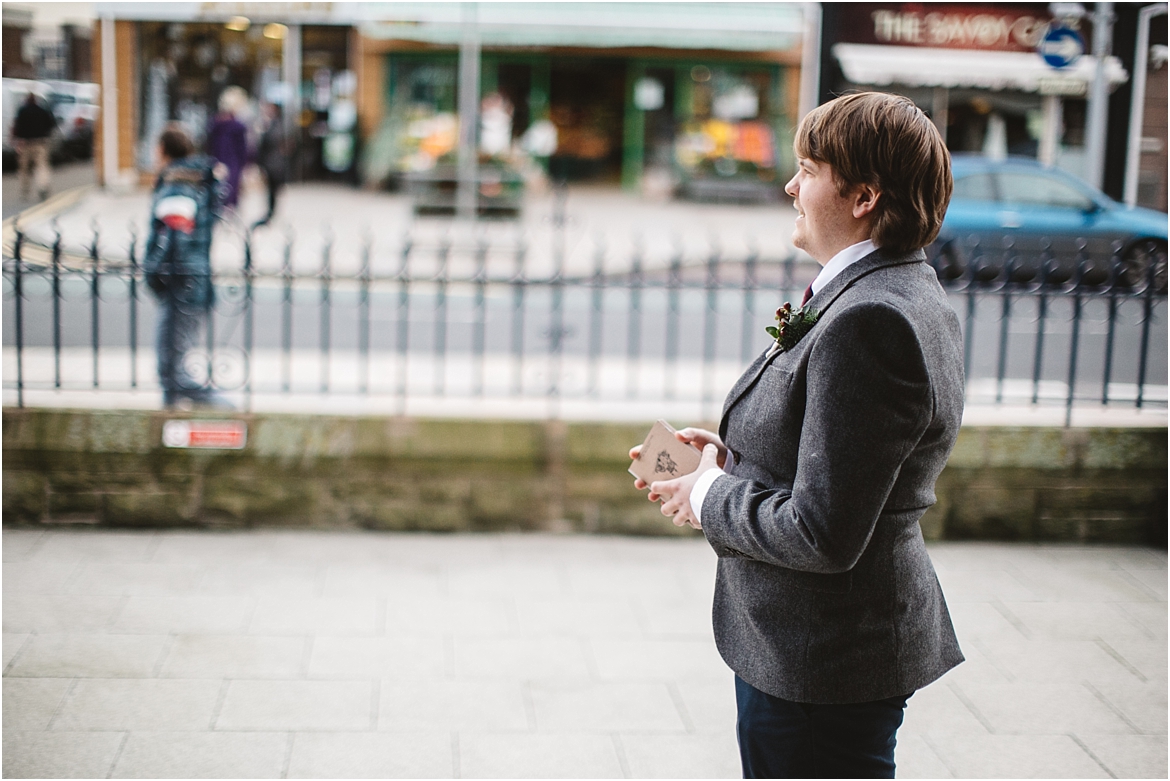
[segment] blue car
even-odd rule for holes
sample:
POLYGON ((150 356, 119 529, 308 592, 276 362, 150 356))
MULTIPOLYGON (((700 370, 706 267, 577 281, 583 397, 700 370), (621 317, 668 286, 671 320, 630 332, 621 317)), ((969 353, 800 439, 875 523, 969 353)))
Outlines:
POLYGON ((979 282, 1004 282, 1057 285, 1077 284, 1094 286, 1111 284, 1130 289, 1142 288, 1152 281, 1156 290, 1165 290, 1168 214, 1119 203, 1073 176, 1025 157, 994 160, 980 156, 956 154, 951 158, 955 188, 940 234, 927 252, 944 281, 964 277, 979 282))

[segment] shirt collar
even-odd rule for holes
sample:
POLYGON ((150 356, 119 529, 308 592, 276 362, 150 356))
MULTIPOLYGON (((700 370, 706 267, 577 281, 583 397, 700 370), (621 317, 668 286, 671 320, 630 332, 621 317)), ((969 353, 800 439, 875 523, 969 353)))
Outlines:
POLYGON ((876 246, 872 240, 868 239, 845 248, 837 253, 821 270, 811 285, 814 294, 818 292, 823 288, 835 277, 849 266, 865 257, 876 250, 876 246))

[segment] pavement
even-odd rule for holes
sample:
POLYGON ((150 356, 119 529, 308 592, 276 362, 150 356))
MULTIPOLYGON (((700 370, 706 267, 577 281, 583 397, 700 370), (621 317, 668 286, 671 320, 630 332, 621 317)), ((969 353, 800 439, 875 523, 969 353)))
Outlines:
MULTIPOLYGON (((55 193, 93 185, 96 179, 93 160, 84 160, 57 164, 51 168, 51 192, 55 193)), ((3 219, 20 214, 39 202, 34 198, 25 198, 19 189, 19 175, 15 171, 9 172, 5 171, 2 177, 2 204, 0 204, 3 219)))
MULTIPOLYGON (((3 773, 5 777, 739 777, 731 674, 714 649, 709 614, 716 557, 702 539, 542 535, 449 535, 259 531, 236 533, 60 529, 3 530, 3 773)), ((911 698, 895 757, 901 777, 1167 777, 1167 552, 1143 548, 950 542, 929 546, 968 661, 911 698)))
MULTIPOLYGON (((396 272, 408 236, 414 265, 431 262, 441 245, 450 244, 447 261, 454 270, 462 263, 473 263, 479 242, 500 250, 487 256, 489 269, 498 262, 512 273, 516 246, 525 246, 528 276, 548 275, 557 256, 562 257, 567 274, 591 274, 599 252, 606 254, 606 272, 626 271, 634 254, 641 254, 645 268, 665 267, 679 251, 685 264, 703 263, 712 253, 738 260, 755 250, 763 259, 780 260, 795 252, 789 243, 796 212, 788 203, 756 205, 714 204, 652 198, 611 185, 573 184, 561 196, 549 189, 526 192, 520 219, 459 224, 449 218, 413 217, 411 196, 329 183, 293 183, 282 191, 272 225, 252 232, 253 261, 257 270, 277 272, 284 261, 286 245, 291 243, 290 262, 297 273, 314 273, 321 268, 323 245, 331 243, 333 272, 342 276, 358 273, 367 240, 371 247, 371 266, 375 274, 396 272)), ((9 191, 16 192, 15 175, 5 175, 5 218, 16 215, 24 232, 36 243, 51 244, 59 230, 66 253, 84 263, 96 233, 103 262, 125 262, 134 235, 140 248, 147 234, 150 197, 148 188, 99 188, 76 171, 63 169, 55 170, 54 193, 84 186, 83 196, 63 201, 58 209, 19 213, 10 204, 9 191)), ((245 230, 265 213, 268 204, 263 183, 250 168, 245 173, 240 207, 227 213, 212 245, 212 262, 217 271, 229 272, 241 269, 245 230)), ((798 251, 801 262, 812 267, 814 262, 798 251)))

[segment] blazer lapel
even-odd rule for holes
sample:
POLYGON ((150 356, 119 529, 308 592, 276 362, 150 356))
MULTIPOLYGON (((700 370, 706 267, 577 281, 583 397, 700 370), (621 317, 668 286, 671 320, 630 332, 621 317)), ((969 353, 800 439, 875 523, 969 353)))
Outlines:
MULTIPOLYGON (((904 255, 886 256, 879 249, 860 259, 843 270, 809 300, 808 304, 822 316, 832 303, 846 290, 861 278, 881 268, 925 261, 925 252, 921 249, 904 255)), ((719 436, 725 440, 729 413, 739 401, 758 381, 764 371, 781 352, 769 350, 762 354, 742 376, 729 393, 725 403, 719 427, 719 436)))

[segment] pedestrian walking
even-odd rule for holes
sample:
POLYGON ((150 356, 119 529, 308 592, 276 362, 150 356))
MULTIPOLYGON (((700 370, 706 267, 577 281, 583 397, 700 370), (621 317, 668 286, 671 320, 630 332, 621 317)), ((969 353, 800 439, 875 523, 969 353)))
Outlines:
POLYGON ((19 181, 22 200, 30 200, 30 183, 35 183, 38 200, 45 200, 51 192, 50 153, 50 139, 57 126, 56 119, 51 111, 43 106, 35 93, 29 92, 15 118, 13 128, 14 145, 18 156, 19 181))
POLYGON ((932 122, 907 98, 879 93, 858 93, 827 102, 802 119, 794 143, 799 170, 785 188, 798 211, 792 241, 823 266, 798 308, 787 304, 778 311, 773 345, 750 366, 727 396, 718 433, 686 428, 676 436, 703 448, 699 468, 689 475, 650 484, 649 499, 663 499, 662 513, 702 530, 718 557, 713 615, 715 644, 735 675, 740 757, 745 778, 894 778, 896 734, 910 696, 964 660, 924 541, 918 521, 935 499, 933 488, 958 435, 964 400, 963 354, 958 320, 922 250, 937 236, 953 187, 948 152, 932 122))
POLYGON ((268 192, 268 208, 265 216, 254 224, 253 228, 268 224, 273 217, 279 193, 287 181, 289 173, 289 156, 291 151, 284 128, 280 106, 268 102, 264 107, 264 117, 266 124, 258 143, 256 161, 265 178, 268 192))
POLYGON ((219 99, 219 110, 213 119, 206 138, 206 152, 227 167, 226 182, 228 186, 224 202, 225 206, 235 208, 238 204, 241 176, 248 161, 248 150, 247 129, 240 119, 248 100, 247 94, 240 86, 230 86, 224 90, 219 99))
POLYGON ((194 145, 182 129, 172 124, 160 136, 157 150, 162 165, 153 190, 150 233, 143 264, 146 282, 158 299, 157 351, 159 380, 163 390, 163 404, 168 408, 191 405, 230 407, 211 387, 210 375, 206 382, 194 379, 184 362, 198 341, 201 325, 208 315, 214 300, 210 263, 212 229, 220 208, 224 186, 214 175, 215 161, 208 157, 194 154, 194 145))

